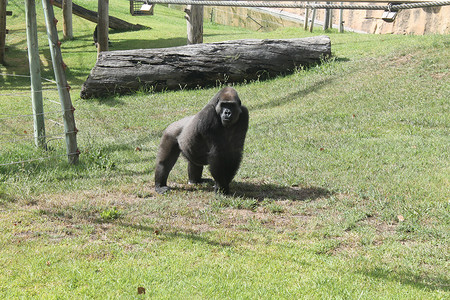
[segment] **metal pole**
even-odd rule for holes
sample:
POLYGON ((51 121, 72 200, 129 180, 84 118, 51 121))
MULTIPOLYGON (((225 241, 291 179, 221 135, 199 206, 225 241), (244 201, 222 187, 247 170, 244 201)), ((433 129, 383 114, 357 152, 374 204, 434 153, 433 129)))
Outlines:
POLYGON ((340 9, 339 12, 339 32, 342 33, 344 32, 344 26, 343 13, 343 9, 340 9))
POLYGON ((27 41, 29 65, 31 82, 31 89, 32 105, 34 124, 34 133, 35 145, 46 150, 45 131, 45 127, 43 103, 42 89, 40 65, 39 50, 38 44, 35 0, 25 0, 26 23, 27 41))
POLYGON ((58 33, 56 27, 57 19, 55 18, 52 3, 51 5, 52 0, 42 0, 47 30, 50 51, 52 59, 53 67, 63 114, 66 140, 66 149, 69 163, 74 164, 78 162, 79 154, 76 136, 77 130, 75 125, 74 112, 69 91, 70 87, 67 82, 64 69, 65 69, 65 65, 62 60, 62 56, 60 47, 60 43, 58 39, 58 33))

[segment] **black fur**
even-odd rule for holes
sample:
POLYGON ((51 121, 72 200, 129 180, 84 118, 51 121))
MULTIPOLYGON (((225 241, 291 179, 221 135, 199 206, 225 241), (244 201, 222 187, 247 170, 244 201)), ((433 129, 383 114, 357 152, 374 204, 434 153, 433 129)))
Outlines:
POLYGON ((249 117, 247 108, 242 105, 237 93, 232 87, 226 87, 217 93, 200 112, 195 115, 184 118, 169 125, 163 133, 157 156, 155 175, 155 190, 162 194, 169 190, 167 183, 168 176, 181 152, 188 161, 188 171, 189 183, 196 184, 206 181, 202 178, 203 165, 208 165, 215 182, 215 192, 229 194, 229 185, 238 170, 241 160, 248 125, 249 117))

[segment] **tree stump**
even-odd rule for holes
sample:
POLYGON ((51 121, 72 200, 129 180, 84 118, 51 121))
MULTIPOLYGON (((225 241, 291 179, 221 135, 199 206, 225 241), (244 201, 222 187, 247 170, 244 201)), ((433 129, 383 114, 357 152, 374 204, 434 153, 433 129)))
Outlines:
POLYGON ((298 67, 317 63, 331 55, 331 41, 326 35, 306 38, 266 40, 250 39, 191 45, 177 47, 156 49, 142 49, 102 52, 82 87, 81 98, 104 97, 114 94, 123 94, 143 89, 158 91, 202 87, 228 83, 235 83, 252 80, 271 78, 280 75, 292 73, 298 67))

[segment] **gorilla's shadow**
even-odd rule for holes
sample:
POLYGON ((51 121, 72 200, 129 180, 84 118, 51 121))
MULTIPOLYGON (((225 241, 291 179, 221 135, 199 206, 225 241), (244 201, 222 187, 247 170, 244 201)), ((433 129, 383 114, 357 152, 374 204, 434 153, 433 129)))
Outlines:
POLYGON ((255 184, 239 182, 234 182, 231 187, 231 191, 235 197, 249 198, 261 201, 265 199, 283 200, 300 201, 309 201, 324 197, 328 197, 334 193, 326 189, 318 187, 284 187, 271 184, 255 184))

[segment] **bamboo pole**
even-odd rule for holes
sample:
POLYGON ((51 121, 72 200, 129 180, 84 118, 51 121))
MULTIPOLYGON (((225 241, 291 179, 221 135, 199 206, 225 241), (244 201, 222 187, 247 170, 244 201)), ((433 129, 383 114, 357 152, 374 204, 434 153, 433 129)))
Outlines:
POLYGON ((45 127, 43 103, 42 89, 40 65, 39 50, 38 43, 36 14, 35 4, 36 6, 35 0, 25 0, 26 23, 27 41, 29 65, 31 82, 31 89, 32 105, 34 124, 34 137, 36 146, 41 148, 46 149, 45 132, 45 127))
POLYGON ((50 51, 52 59, 53 67, 63 114, 66 142, 66 150, 68 157, 68 161, 70 164, 74 164, 78 162, 79 154, 76 136, 77 130, 75 125, 74 112, 69 91, 70 87, 67 82, 64 70, 65 66, 62 60, 60 45, 61 44, 58 38, 58 34, 56 26, 57 20, 54 15, 53 7, 51 3, 53 0, 42 0, 47 30, 50 51))
POLYGON ((0 0, 0 64, 5 64, 5 59, 6 39, 6 5, 7 0, 0 0))

